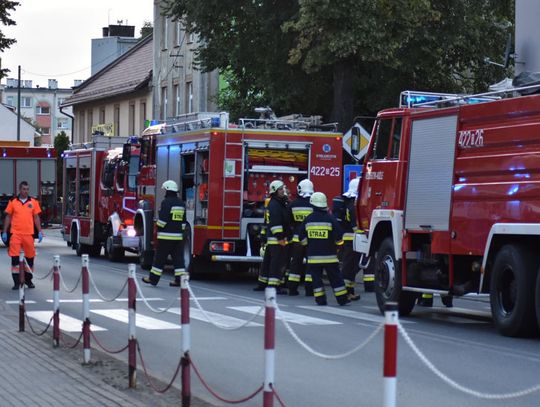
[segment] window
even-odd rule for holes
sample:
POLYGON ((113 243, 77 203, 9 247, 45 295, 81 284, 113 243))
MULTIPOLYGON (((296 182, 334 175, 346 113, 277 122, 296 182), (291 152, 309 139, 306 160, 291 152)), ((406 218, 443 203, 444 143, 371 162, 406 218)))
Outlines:
POLYGON ((120 132, 120 107, 119 105, 115 105, 114 108, 114 136, 119 136, 120 132))
POLYGON ((23 108, 27 108, 32 107, 32 102, 31 97, 21 97, 21 107, 23 108))
POLYGON ((181 108, 180 103, 180 91, 178 83, 176 86, 175 84, 173 89, 174 95, 174 116, 176 117, 180 115, 181 108))
POLYGON ((177 47, 181 46, 182 42, 182 36, 183 32, 182 27, 182 23, 179 21, 178 20, 175 24, 175 44, 177 47))
POLYGON ((88 110, 87 113, 87 133, 90 140, 90 135, 92 134, 93 118, 93 112, 92 110, 88 110))
POLYGON ((166 119, 167 115, 167 87, 162 87, 161 90, 161 117, 164 121, 166 119))
POLYGON ((105 107, 101 107, 99 111, 99 124, 105 124, 105 107))
POLYGON ((39 115, 49 115, 50 113, 50 108, 47 106, 37 106, 36 110, 36 114, 39 115))
POLYGON ((85 132, 85 113, 83 112, 82 111, 79 115, 79 142, 84 142, 86 141, 85 132))
POLYGON ((140 118, 140 126, 139 133, 143 133, 141 132, 145 129, 146 113, 146 101, 142 100, 141 102, 140 100, 140 110, 139 114, 140 118))
POLYGON ((41 127, 43 128, 39 128, 40 133, 45 136, 50 135, 50 128, 48 127, 41 127))
POLYGON ((195 40, 195 34, 191 32, 189 33, 188 34, 188 38, 187 43, 193 43, 195 40))
POLYGON ((391 158, 394 159, 399 159, 400 141, 401 137, 402 119, 403 118, 395 118, 394 121, 393 130, 392 135, 393 133, 391 148, 391 158))
POLYGON ((186 113, 192 113, 193 111, 193 86, 192 82, 187 82, 186 85, 186 113))
POLYGON ((66 98, 59 98, 57 104, 58 102, 58 107, 62 105, 64 103, 65 99, 66 98))
POLYGON ((67 119, 57 119, 57 128, 60 129, 67 129, 68 127, 68 123, 67 119))
POLYGON ((392 119, 383 119, 378 121, 375 143, 373 150, 372 157, 374 159, 383 159, 387 158, 388 154, 388 150, 390 141, 390 137, 392 125, 392 119))
POLYGON ((7 105, 11 106, 15 106, 14 99, 14 97, 12 96, 8 96, 7 99, 7 105))
POLYGON ((130 102, 129 107, 128 127, 128 135, 130 135, 130 136, 135 134, 135 102, 130 102))
POLYGON ((164 16, 162 16, 162 32, 161 45, 161 49, 163 50, 167 49, 168 45, 168 32, 169 28, 168 19, 164 16))

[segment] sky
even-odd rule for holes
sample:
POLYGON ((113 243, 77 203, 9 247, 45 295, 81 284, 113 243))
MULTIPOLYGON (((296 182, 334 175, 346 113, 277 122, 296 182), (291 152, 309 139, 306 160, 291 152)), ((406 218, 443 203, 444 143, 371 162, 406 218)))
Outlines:
POLYGON ((33 86, 37 85, 46 87, 49 79, 57 79, 59 88, 71 88, 75 79, 86 79, 90 76, 91 58, 91 38, 102 38, 102 28, 121 20, 126 24, 135 26, 135 37, 139 36, 140 29, 145 21, 153 22, 153 0, 18 0, 21 4, 11 14, 11 18, 15 20, 16 26, 0 26, 0 30, 9 38, 15 38, 18 42, 0 54, 2 68, 11 69, 8 77, 17 78, 17 65, 21 65, 21 80, 33 80, 33 86))

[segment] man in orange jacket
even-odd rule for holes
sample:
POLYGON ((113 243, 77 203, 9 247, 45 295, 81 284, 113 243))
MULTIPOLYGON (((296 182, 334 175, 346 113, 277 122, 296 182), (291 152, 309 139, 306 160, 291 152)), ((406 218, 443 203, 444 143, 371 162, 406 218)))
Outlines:
POLYGON ((18 196, 11 199, 5 211, 6 215, 2 236, 2 240, 7 244, 8 238, 8 230, 11 234, 8 253, 11 258, 12 270, 12 276, 14 284, 13 289, 19 289, 19 257, 21 249, 23 250, 28 267, 26 267, 25 280, 26 285, 30 288, 35 287, 32 281, 35 252, 34 241, 34 228, 37 228, 39 243, 43 238, 40 217, 41 209, 38 201, 29 196, 29 186, 26 181, 22 181, 19 185, 19 192, 18 196))

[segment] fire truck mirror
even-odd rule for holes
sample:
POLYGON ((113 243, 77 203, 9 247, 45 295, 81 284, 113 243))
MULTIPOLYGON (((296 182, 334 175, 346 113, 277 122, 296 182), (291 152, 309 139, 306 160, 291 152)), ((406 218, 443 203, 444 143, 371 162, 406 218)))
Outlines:
POLYGON ((357 126, 353 126, 351 130, 351 151, 352 155, 356 155, 359 153, 360 149, 360 130, 357 126))
POLYGON ((131 157, 131 144, 127 143, 123 145, 122 160, 126 162, 129 162, 131 157))

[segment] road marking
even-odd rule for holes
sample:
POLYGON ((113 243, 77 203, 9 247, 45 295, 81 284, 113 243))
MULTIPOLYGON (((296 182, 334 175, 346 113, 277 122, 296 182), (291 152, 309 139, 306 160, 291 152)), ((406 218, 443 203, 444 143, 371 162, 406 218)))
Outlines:
MULTIPOLYGON (((176 324, 139 314, 136 314, 136 327, 149 330, 168 330, 181 329, 180 325, 176 324)), ((117 321, 122 322, 127 324, 129 321, 129 314, 127 310, 123 309, 107 309, 103 310, 91 310, 91 312, 105 317, 113 319, 117 321)))
MULTIPOLYGON (((62 299, 61 298, 60 303, 82 303, 82 299, 62 299)), ((105 301, 101 299, 90 299, 89 301, 92 303, 103 303, 107 301, 105 301)), ((149 298, 146 298, 147 301, 163 301, 164 299, 157 297, 151 298, 153 297, 149 298)), ((126 298, 119 298, 114 301, 121 302, 126 302, 129 300, 126 298)), ((53 301, 52 299, 48 299, 46 300, 48 303, 52 303, 53 301)), ((137 300, 142 300, 141 298, 137 298, 137 300)))
MULTIPOLYGON (((19 304, 19 300, 8 300, 4 302, 7 304, 19 304)), ((30 300, 25 300, 25 304, 36 304, 36 301, 30 300)))
MULTIPOLYGON (((216 324, 224 326, 231 328, 237 327, 245 322, 245 320, 229 316, 208 311, 205 312, 216 324)), ((210 323, 206 317, 203 312, 198 309, 190 308, 190 318, 198 320, 205 322, 210 323)), ((167 312, 179 315, 181 315, 181 311, 180 308, 170 308, 167 312)), ((260 327, 263 325, 253 322, 251 322, 246 326, 251 327, 260 327)), ((257 309, 255 312, 257 312, 258 308, 257 309)))
MULTIPOLYGON (((196 297, 198 301, 204 301, 221 300, 226 300, 229 298, 223 297, 196 297)), ((189 299, 192 301, 194 301, 194 299, 192 298, 189 299)))
MULTIPOLYGON (((283 319, 288 322, 301 325, 339 325, 343 323, 339 322, 333 321, 308 316, 290 312, 280 311, 276 313, 276 319, 283 319)), ((227 308, 251 314, 256 314, 260 308, 256 306, 238 306, 236 307, 227 307, 227 308)), ((261 317, 265 315, 261 313, 261 317)))
MULTIPOLYGON (((372 322, 377 323, 381 323, 385 321, 383 316, 374 315, 362 312, 349 310, 340 308, 329 307, 313 306, 297 306, 299 308, 340 316, 360 320, 372 322)), ((414 323, 416 322, 400 319, 401 323, 414 323)))
MULTIPOLYGON (((64 314, 60 314, 60 327, 62 331, 71 332, 82 332, 82 320, 76 319, 64 314)), ((45 324, 48 324, 52 316, 52 311, 27 311, 28 317, 33 318, 45 324)), ((90 329, 93 331, 105 331, 108 329, 92 324, 90 329)))

